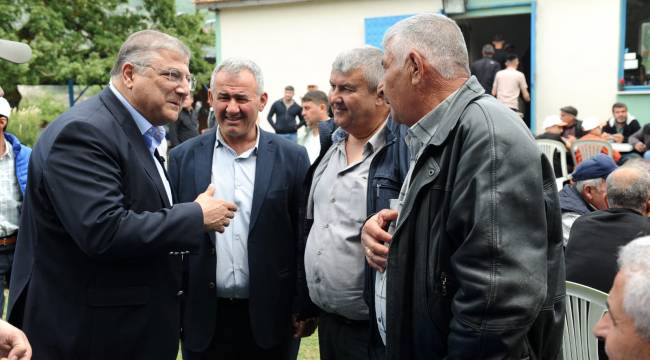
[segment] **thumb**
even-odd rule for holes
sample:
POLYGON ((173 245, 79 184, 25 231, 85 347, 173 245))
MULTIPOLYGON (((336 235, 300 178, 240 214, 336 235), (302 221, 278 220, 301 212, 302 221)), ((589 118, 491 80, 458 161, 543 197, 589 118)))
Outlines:
POLYGON ((209 196, 213 197, 216 191, 216 190, 213 185, 209 185, 204 193, 205 194, 209 196))

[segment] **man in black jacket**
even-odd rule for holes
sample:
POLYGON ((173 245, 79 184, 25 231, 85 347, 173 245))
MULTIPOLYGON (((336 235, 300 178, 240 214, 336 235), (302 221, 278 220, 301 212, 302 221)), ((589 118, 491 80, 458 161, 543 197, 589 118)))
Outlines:
POLYGON ((582 216, 575 221, 571 230, 569 242, 566 249, 566 260, 567 280, 586 285, 607 293, 612 286, 617 269, 616 260, 616 254, 619 248, 638 237, 650 234, 650 174, 646 169, 632 165, 620 168, 610 174, 607 179, 607 196, 609 209, 596 211, 582 216))
POLYGON ((293 142, 297 142, 297 131, 301 126, 305 125, 305 121, 302 115, 302 108, 293 100, 294 90, 293 86, 289 85, 285 87, 285 88, 283 97, 273 103, 267 117, 269 123, 278 135, 284 137, 293 142), (297 117, 299 121, 295 121, 297 117))
POLYGON ((192 94, 188 94, 182 105, 182 108, 177 120, 174 122, 169 124, 169 135, 170 149, 189 139, 199 135, 198 128, 199 124, 198 123, 197 113, 192 109, 193 99, 192 94))
POLYGON ((493 46, 489 44, 483 45, 482 52, 483 57, 471 64, 471 71, 472 75, 476 76, 487 94, 491 94, 495 76, 498 71, 501 70, 500 64, 496 61, 492 59, 495 51, 493 46))
POLYGON ((384 38, 384 91, 390 104, 394 120, 411 127, 407 136, 411 165, 399 197, 398 210, 383 210, 366 221, 362 231, 362 241, 370 264, 386 274, 386 290, 375 289, 376 299, 386 298, 374 304, 378 319, 385 317, 386 323, 377 320, 379 331, 385 330, 386 358, 391 360, 424 359, 551 359, 560 358, 564 316, 565 282, 560 213, 554 175, 548 160, 540 154, 529 131, 515 113, 487 94, 474 77, 470 77, 467 51, 461 31, 453 20, 439 14, 420 14, 400 21, 388 30, 384 38), (394 220, 396 225, 393 235, 384 230, 394 220), (389 248, 378 242, 390 242, 389 248))

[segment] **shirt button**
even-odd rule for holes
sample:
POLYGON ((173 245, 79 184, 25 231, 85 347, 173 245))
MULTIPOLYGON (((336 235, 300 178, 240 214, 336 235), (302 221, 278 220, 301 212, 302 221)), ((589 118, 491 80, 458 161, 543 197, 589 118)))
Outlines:
POLYGON ((185 293, 181 290, 179 290, 176 295, 179 296, 181 296, 185 293))
POLYGON ((320 251, 319 249, 317 252, 317 255, 321 255, 322 253, 321 249, 320 251))
POLYGON ((335 203, 335 198, 332 198, 330 199, 331 203, 335 203))
POLYGON ((215 287, 215 283, 213 282, 209 282, 208 285, 209 288, 211 289, 215 287))
POLYGON ((316 278, 315 281, 316 283, 320 283, 321 279, 320 281, 320 278, 316 278))
POLYGON ((328 228, 329 226, 329 224, 325 224, 324 223, 323 228, 328 228))

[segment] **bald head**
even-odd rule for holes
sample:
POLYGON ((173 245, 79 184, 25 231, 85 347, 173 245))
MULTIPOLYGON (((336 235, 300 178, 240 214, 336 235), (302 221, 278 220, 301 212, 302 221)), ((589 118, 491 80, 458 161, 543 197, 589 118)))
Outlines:
POLYGON ((619 168, 610 174, 607 179, 607 197, 610 208, 623 208, 632 209, 641 212, 644 216, 648 216, 650 209, 650 173, 642 168, 635 166, 628 166, 619 168))

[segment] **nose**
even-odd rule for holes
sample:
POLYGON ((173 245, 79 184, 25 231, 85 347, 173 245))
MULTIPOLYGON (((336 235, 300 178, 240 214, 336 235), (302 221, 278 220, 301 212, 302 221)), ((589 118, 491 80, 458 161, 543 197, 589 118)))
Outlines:
POLYGON ((593 335, 601 339, 605 340, 607 337, 611 323, 611 318, 609 315, 609 313, 605 313, 604 315, 594 326, 592 330, 593 335))
POLYGON ((228 103, 228 104, 226 108, 226 112, 229 114, 235 114, 240 112, 240 110, 236 100, 235 99, 231 99, 228 103))

